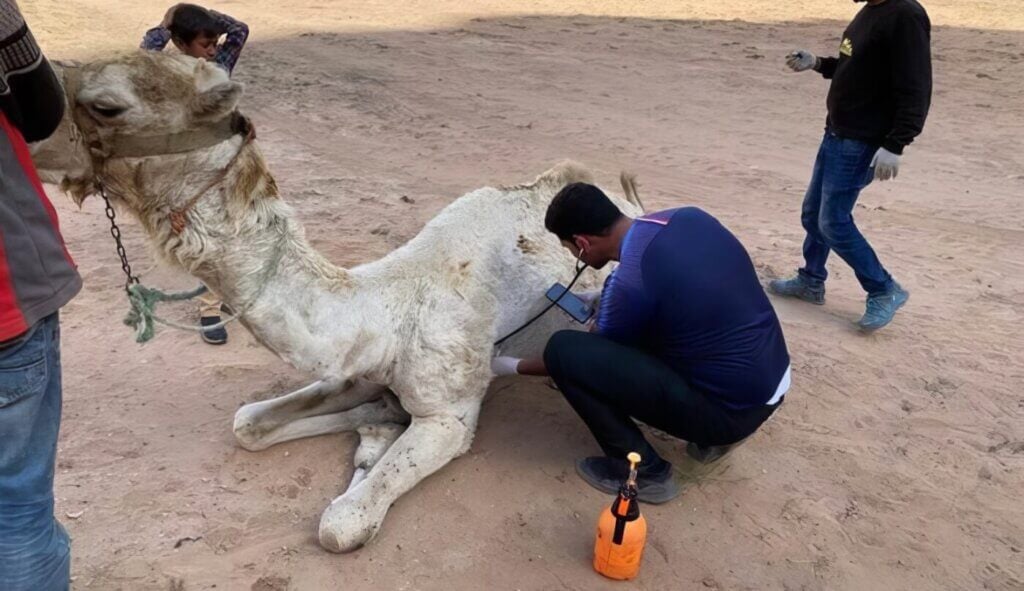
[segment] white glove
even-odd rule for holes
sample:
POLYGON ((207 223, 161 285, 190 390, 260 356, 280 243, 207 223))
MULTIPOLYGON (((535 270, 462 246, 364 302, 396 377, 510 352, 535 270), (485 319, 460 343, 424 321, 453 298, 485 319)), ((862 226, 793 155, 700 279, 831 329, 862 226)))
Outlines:
POLYGON ((499 356, 493 358, 491 362, 491 371, 496 376, 518 375, 518 366, 522 359, 508 356, 499 356))
POLYGON ((797 50, 787 55, 785 64, 795 72, 802 72, 814 68, 818 63, 818 58, 811 52, 804 50, 797 50))
POLYGON ((877 180, 882 181, 896 178, 900 164, 900 155, 895 154, 883 148, 879 148, 872 160, 870 165, 874 168, 874 175, 877 180))

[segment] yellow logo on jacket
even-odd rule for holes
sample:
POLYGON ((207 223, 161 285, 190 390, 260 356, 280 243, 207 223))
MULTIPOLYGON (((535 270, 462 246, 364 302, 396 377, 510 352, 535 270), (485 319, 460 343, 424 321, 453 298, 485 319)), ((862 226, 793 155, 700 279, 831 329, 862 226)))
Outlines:
POLYGON ((852 57, 853 53, 853 46, 852 41, 848 38, 844 38, 840 46, 839 50, 840 54, 852 57))

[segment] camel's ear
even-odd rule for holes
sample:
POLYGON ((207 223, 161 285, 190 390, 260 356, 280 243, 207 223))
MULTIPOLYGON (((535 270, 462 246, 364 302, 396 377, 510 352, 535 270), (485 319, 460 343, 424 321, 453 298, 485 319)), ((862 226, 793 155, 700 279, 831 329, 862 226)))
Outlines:
POLYGON ((223 69, 201 59, 197 62, 195 70, 196 94, 191 106, 194 117, 201 120, 218 119, 234 111, 242 95, 244 85, 230 80, 227 74, 223 69))

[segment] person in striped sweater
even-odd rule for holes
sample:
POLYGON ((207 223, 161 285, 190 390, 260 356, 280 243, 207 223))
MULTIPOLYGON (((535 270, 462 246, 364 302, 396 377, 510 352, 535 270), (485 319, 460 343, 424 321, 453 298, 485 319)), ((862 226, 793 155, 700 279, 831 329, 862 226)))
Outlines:
POLYGON ((43 140, 54 132, 65 113, 65 97, 60 83, 34 39, 14 0, 0 0, 0 171, 0 311, 0 589, 7 591, 52 591, 69 589, 70 541, 65 529, 54 518, 53 480, 62 402, 59 310, 80 291, 82 281, 61 237, 55 210, 45 194, 29 153, 27 142, 43 140))

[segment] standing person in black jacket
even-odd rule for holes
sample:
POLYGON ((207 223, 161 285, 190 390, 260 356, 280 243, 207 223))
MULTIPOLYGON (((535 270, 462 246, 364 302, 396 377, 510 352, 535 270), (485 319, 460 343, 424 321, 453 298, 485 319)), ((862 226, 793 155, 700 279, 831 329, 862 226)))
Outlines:
POLYGON ((861 190, 874 179, 884 181, 896 177, 904 149, 922 131, 930 104, 932 81, 930 50, 930 20, 917 0, 853 0, 866 3, 844 33, 837 57, 818 57, 806 50, 795 51, 787 57, 787 65, 796 72, 815 70, 832 81, 827 100, 828 111, 825 136, 817 154, 813 175, 802 208, 802 224, 807 233, 803 247, 805 264, 794 278, 770 282, 770 292, 823 305, 827 272, 825 266, 830 251, 835 251, 853 269, 867 296, 866 312, 857 324, 865 331, 874 331, 890 323, 898 309, 909 299, 909 293, 893 280, 855 224, 851 213, 861 190))

